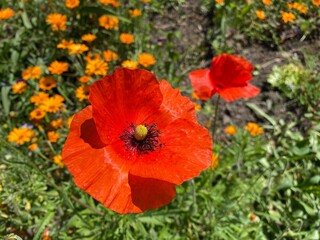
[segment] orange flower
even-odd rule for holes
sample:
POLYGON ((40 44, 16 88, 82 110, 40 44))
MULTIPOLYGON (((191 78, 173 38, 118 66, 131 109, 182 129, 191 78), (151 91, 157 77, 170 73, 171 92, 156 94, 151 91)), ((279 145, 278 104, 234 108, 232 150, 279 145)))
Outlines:
POLYGON ((121 5, 120 2, 115 1, 117 0, 99 0, 100 3, 104 5, 112 5, 114 7, 119 7, 121 5))
POLYGON ((57 83, 56 85, 56 80, 54 78, 50 76, 45 76, 47 77, 42 77, 39 82, 39 88, 43 90, 51 90, 51 89, 56 87, 57 83))
POLYGON ((49 96, 47 93, 43 92, 40 92, 36 95, 31 96, 30 101, 30 102, 35 104, 36 106, 42 103, 43 103, 43 101, 47 100, 49 96))
POLYGON ((120 35, 120 41, 125 44, 132 44, 134 41, 134 36, 132 34, 128 33, 123 33, 121 34, 120 35))
POLYGON ((308 10, 307 7, 300 4, 300 5, 297 9, 298 11, 304 14, 306 14, 308 10))
POLYGON ((80 1, 78 0, 66 0, 65 2, 65 6, 68 8, 72 9, 78 7, 80 3, 80 1))
POLYGON ((15 13, 11 8, 7 8, 5 9, 1 9, 0 12, 0 20, 6 20, 10 18, 15 15, 15 13))
POLYGON ((38 66, 30 66, 22 72, 22 78, 25 80, 34 79, 38 79, 42 73, 42 71, 40 67, 38 66))
POLYGON ((130 60, 126 60, 122 62, 121 66, 125 68, 127 68, 133 70, 138 68, 138 62, 130 60))
POLYGON ((268 6, 272 5, 272 0, 262 0, 263 4, 268 6))
POLYGON ((110 50, 107 50, 103 52, 103 55, 106 61, 109 62, 114 60, 114 61, 118 60, 118 56, 117 53, 110 50))
POLYGON ((313 5, 318 6, 320 6, 320 0, 313 0, 312 4, 313 2, 313 5))
POLYGON ((198 104, 194 102, 194 108, 196 112, 199 112, 201 110, 201 106, 198 104))
POLYGON ((156 60, 154 58, 152 54, 145 53, 141 53, 140 55, 139 53, 138 60, 138 61, 142 66, 147 67, 150 65, 151 65, 155 64, 156 60))
POLYGON ((16 82, 16 83, 12 85, 12 90, 14 94, 20 94, 24 92, 27 88, 27 86, 26 82, 22 81, 20 81, 16 82))
POLYGON ((88 59, 85 72, 88 75, 93 75, 93 74, 97 75, 101 75, 103 76, 107 75, 108 68, 108 64, 105 61, 101 60, 100 56, 98 55, 93 59, 88 59))
POLYGON ((62 156, 61 155, 57 155, 53 157, 53 160, 55 164, 56 164, 61 168, 65 167, 64 166, 63 159, 62 161, 62 156))
POLYGON ((262 20, 264 20, 266 17, 265 13, 263 12, 265 11, 258 10, 255 12, 257 17, 262 20))
POLYGON ((50 24, 51 24, 52 29, 53 31, 57 31, 61 30, 62 31, 66 30, 66 25, 67 17, 68 16, 57 13, 52 13, 54 14, 49 14, 47 18, 46 17, 46 22, 50 24))
POLYGON ((193 91, 191 97, 198 100, 200 99, 198 95, 194 92, 193 91))
POLYGON ((217 168, 218 164, 218 155, 213 153, 212 155, 211 168, 213 170, 215 170, 217 168))
POLYGON ((30 145, 29 144, 28 149, 30 151, 34 151, 38 148, 38 144, 34 143, 30 145))
POLYGON ((224 130, 226 134, 233 135, 237 134, 237 130, 234 126, 230 125, 228 126, 224 129, 224 130))
POLYGON ((35 132, 32 130, 26 127, 23 127, 19 128, 15 128, 9 133, 8 137, 8 141, 10 142, 14 142, 17 144, 21 145, 25 143, 26 142, 30 142, 35 135, 35 132))
POLYGON ((216 0, 215 1, 217 4, 221 4, 225 1, 223 0, 216 0))
POLYGON ((76 91, 76 96, 80 102, 81 101, 82 101, 89 98, 89 85, 83 85, 79 87, 78 87, 76 91))
POLYGON ((96 35, 92 34, 84 34, 86 35, 82 35, 81 39, 84 41, 89 42, 91 42, 95 40, 96 39, 96 35))
POLYGON ((89 49, 86 45, 82 44, 71 44, 70 46, 69 44, 68 50, 69 48, 69 52, 70 56, 72 54, 82 54, 84 52, 89 50, 89 49))
POLYGON ((70 128, 72 121, 74 117, 74 115, 72 115, 72 116, 68 118, 67 123, 68 127, 70 128))
POLYGON ((307 7, 306 7, 303 5, 296 2, 292 3, 288 3, 288 7, 291 9, 295 9, 304 14, 308 13, 307 12, 307 7))
POLYGON ((148 3, 152 1, 150 0, 141 0, 141 2, 146 3, 148 3))
POLYGON ((68 63, 64 62, 63 62, 56 61, 52 62, 48 68, 48 70, 49 70, 51 74, 55 74, 59 75, 66 71, 68 71, 68 63))
POLYGON ((36 109, 31 112, 30 113, 30 119, 33 120, 39 120, 45 117, 46 114, 42 109, 38 108, 36 109))
POLYGON ((55 113, 61 109, 63 104, 64 99, 63 97, 59 95, 55 95, 55 96, 49 98, 43 101, 43 102, 40 106, 41 109, 46 112, 55 113))
POLYGON ((74 43, 74 41, 72 40, 67 40, 63 39, 57 46, 57 48, 64 49, 70 48, 68 47, 74 43))
POLYGON ((90 81, 91 79, 91 77, 89 76, 83 76, 79 78, 79 81, 83 83, 86 83, 90 81))
POLYGON ((58 138, 59 140, 60 135, 59 133, 54 131, 51 131, 47 133, 48 138, 49 142, 53 143, 57 142, 58 138))
POLYGON ((118 18, 113 16, 104 15, 99 18, 99 24, 100 26, 105 28, 106 29, 118 29, 119 22, 118 18))
POLYGON ((294 21, 296 17, 295 16, 293 13, 289 12, 281 12, 282 18, 285 23, 292 22, 294 21))
POLYGON ((250 135, 254 136, 261 135, 263 133, 263 129, 257 124, 252 122, 248 122, 248 123, 245 127, 245 128, 250 134, 250 135))
POLYGON ((142 15, 141 11, 137 9, 132 9, 134 10, 128 10, 130 16, 133 17, 137 17, 142 15))
POLYGON ((63 119, 62 118, 58 118, 60 119, 52 120, 50 123, 50 125, 54 128, 60 128, 61 127, 63 123, 63 119))

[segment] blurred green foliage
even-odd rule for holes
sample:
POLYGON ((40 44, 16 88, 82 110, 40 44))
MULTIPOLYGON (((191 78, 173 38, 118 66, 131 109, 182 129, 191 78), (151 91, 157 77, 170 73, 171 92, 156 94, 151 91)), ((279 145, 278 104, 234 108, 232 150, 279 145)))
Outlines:
POLYGON ((310 108, 309 111, 316 112, 320 105, 320 95, 319 91, 320 87, 320 71, 318 65, 319 60, 320 56, 317 54, 313 55, 301 53, 305 62, 304 66, 299 59, 292 59, 292 63, 282 66, 274 66, 271 73, 268 78, 268 82, 273 86, 281 90, 285 95, 291 99, 297 99, 303 105, 310 108))

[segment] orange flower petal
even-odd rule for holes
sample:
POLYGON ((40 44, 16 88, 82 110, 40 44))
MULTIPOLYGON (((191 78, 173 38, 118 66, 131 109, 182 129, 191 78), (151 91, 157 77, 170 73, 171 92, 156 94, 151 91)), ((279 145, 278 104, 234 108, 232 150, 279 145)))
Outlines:
POLYGON ((91 102, 93 109, 93 117, 97 126, 99 134, 103 142, 110 143, 119 139, 119 135, 123 132, 123 128, 132 122, 135 124, 140 124, 149 116, 158 110, 162 101, 162 95, 160 90, 158 81, 153 74, 145 70, 139 69, 135 70, 131 70, 123 68, 117 68, 113 75, 108 76, 101 80, 94 83, 90 89, 89 101, 91 102))
POLYGON ((161 105, 159 110, 147 119, 146 121, 151 124, 156 122, 158 128, 162 128, 169 124, 173 121, 179 118, 183 118, 192 121, 197 121, 196 112, 195 114, 194 105, 188 98, 181 95, 178 89, 173 89, 167 81, 163 80, 160 83, 160 89, 163 96, 163 101, 161 105))
POLYGON ((251 73, 253 69, 253 67, 248 61, 241 57, 236 56, 227 54, 221 54, 213 59, 211 64, 210 75, 214 85, 218 88, 233 87, 239 87, 246 86, 248 81, 252 79, 251 73))
POLYGON ((158 179, 176 184, 180 184, 183 182, 199 175, 201 171, 210 166, 212 154, 212 140, 207 130, 201 126, 197 124, 184 119, 178 119, 170 124, 165 129, 161 129, 160 141, 162 142, 162 147, 159 149, 146 155, 138 156, 134 164, 130 168, 130 174, 142 177, 158 179))
POLYGON ((132 202, 137 206, 143 211, 150 209, 157 208, 166 205, 172 201, 176 194, 175 188, 175 184, 170 183, 168 182, 150 178, 144 178, 136 176, 129 174, 129 183, 132 193, 132 202))
POLYGON ((220 96, 225 100, 229 102, 232 101, 236 100, 240 98, 250 98, 255 96, 259 94, 260 93, 260 89, 250 84, 246 85, 248 86, 242 87, 236 87, 226 88, 219 91, 220 96))
POLYGON ((190 73, 189 76, 193 88, 198 97, 203 100, 207 100, 212 97, 214 89, 214 87, 211 81, 209 73, 210 73, 210 70, 208 69, 203 69, 199 70, 195 70, 190 73))
POLYGON ((119 213, 129 213, 127 212, 138 213, 150 209, 159 207, 167 204, 175 197, 175 185, 167 182, 155 179, 143 178, 128 174, 129 164, 124 161, 113 161, 116 153, 109 147, 104 144, 99 138, 95 124, 92 117, 92 106, 88 107, 76 114, 72 122, 70 131, 62 153, 64 163, 73 176, 76 185, 91 195, 97 200, 107 207, 119 213))

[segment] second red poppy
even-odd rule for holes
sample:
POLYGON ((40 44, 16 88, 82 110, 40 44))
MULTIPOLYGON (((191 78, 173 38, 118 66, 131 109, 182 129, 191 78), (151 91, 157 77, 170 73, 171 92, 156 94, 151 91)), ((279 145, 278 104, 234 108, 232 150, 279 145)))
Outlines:
POLYGON ((241 57, 233 55, 226 54, 222 54, 213 58, 212 60, 210 69, 200 69, 192 71, 189 75, 190 80, 195 92, 201 100, 206 100, 210 99, 213 95, 217 93, 225 100, 229 102, 236 100, 240 98, 250 98, 256 96, 260 91, 258 88, 248 83, 248 82, 252 80, 252 74, 253 68, 252 64, 245 59, 241 57))

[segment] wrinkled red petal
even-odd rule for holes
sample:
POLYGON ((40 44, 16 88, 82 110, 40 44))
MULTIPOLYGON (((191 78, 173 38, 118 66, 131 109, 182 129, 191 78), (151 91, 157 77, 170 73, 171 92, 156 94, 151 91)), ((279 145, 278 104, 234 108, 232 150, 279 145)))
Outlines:
POLYGON ((259 94, 260 91, 261 90, 256 87, 250 84, 246 85, 248 86, 242 87, 226 88, 219 91, 219 95, 225 100, 229 102, 236 100, 240 98, 249 98, 254 97, 259 94))
POLYGON ((163 101, 161 105, 159 110, 148 118, 146 122, 150 124, 156 123, 158 128, 162 128, 166 126, 176 119, 181 118, 197 122, 196 112, 195 114, 194 104, 190 100, 190 99, 181 95, 178 89, 173 89, 168 82, 164 81, 160 81, 160 89, 163 96, 163 101))
POLYGON ((162 144, 162 148, 144 155, 138 156, 135 162, 130 168, 130 173, 136 176, 158 179, 176 184, 180 184, 183 182, 199 175, 201 171, 207 168, 211 164, 212 150, 212 141, 208 130, 197 124, 184 119, 178 119, 163 129, 160 138, 162 144))
POLYGON ((200 99, 205 100, 211 98, 214 93, 214 89, 210 76, 210 70, 208 69, 203 69, 199 70, 195 70, 191 72, 190 71, 189 77, 191 81, 192 86, 195 92, 200 99))
POLYGON ((246 85, 248 81, 252 79, 251 73, 253 69, 253 67, 250 62, 241 57, 227 54, 222 54, 213 58, 211 63, 210 74, 214 86, 219 89, 229 87, 242 87, 246 85))
POLYGON ((131 188, 132 194, 132 199, 133 203, 137 206, 143 211, 160 207, 166 205, 172 201, 176 194, 175 188, 175 184, 155 179, 149 178, 144 178, 136 176, 129 174, 129 184, 131 188))
POLYGON ((90 105, 75 115, 71 125, 70 131, 62 152, 63 161, 70 172, 74 177, 74 181, 77 186, 85 191, 109 208, 120 213, 135 212, 133 213, 141 212, 140 208, 139 208, 132 203, 130 187, 128 183, 128 170, 126 165, 116 165, 108 156, 108 149, 99 138, 95 124, 92 118, 92 109, 90 105))
POLYGON ((97 127, 101 140, 105 143, 111 143, 119 139, 119 135, 123 132, 124 127, 131 123, 138 125, 150 115, 159 109, 162 100, 162 96, 157 79, 155 77, 151 72, 141 69, 131 70, 123 68, 117 68, 113 74, 102 79, 96 82, 91 86, 89 100, 91 102, 93 110, 93 117, 97 127))

